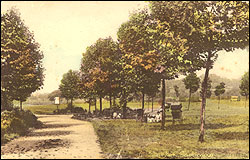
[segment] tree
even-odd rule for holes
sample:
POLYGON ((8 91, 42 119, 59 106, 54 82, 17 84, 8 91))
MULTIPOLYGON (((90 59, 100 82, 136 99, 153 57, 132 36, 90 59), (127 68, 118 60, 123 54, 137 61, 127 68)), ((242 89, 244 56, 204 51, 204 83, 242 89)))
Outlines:
POLYGON ((95 103, 95 111, 97 110, 96 105, 96 100, 97 96, 96 92, 92 86, 92 81, 90 77, 89 78, 89 74, 82 72, 84 71, 80 69, 80 76, 79 74, 80 80, 78 84, 79 92, 79 98, 84 99, 82 98, 87 99, 86 102, 89 103, 89 113, 91 113, 91 105, 94 100, 95 103))
POLYGON ((225 93, 225 84, 226 83, 222 82, 220 84, 215 87, 215 91, 214 92, 217 97, 218 95, 218 101, 219 99, 218 104, 218 108, 219 110, 219 105, 221 97, 222 94, 225 93))
POLYGON ((33 33, 29 31, 28 27, 24 24, 20 17, 20 13, 14 8, 12 8, 5 13, 1 15, 1 93, 6 94, 6 97, 8 97, 12 100, 16 100, 20 101, 20 108, 22 111, 22 102, 26 100, 31 94, 33 92, 41 88, 43 84, 44 77, 43 72, 42 61, 43 55, 39 48, 39 44, 35 42, 33 33))
POLYGON ((187 57, 193 60, 191 65, 205 68, 205 73, 203 89, 204 93, 202 97, 201 110, 201 123, 199 141, 204 142, 205 128, 204 130, 205 118, 206 94, 209 71, 213 66, 214 62, 217 58, 218 52, 222 50, 231 51, 237 48, 244 49, 249 43, 249 3, 245 1, 209 1, 194 1, 190 2, 178 1, 155 1, 150 3, 150 7, 154 16, 167 28, 173 31, 177 35, 187 40, 186 44, 189 48, 187 57))
POLYGON ((81 68, 81 72, 88 78, 87 85, 89 88, 93 88, 93 89, 99 97, 100 99, 100 112, 102 112, 102 100, 105 96, 109 96, 110 100, 110 108, 112 105, 111 96, 115 97, 116 95, 119 91, 119 71, 118 73, 120 55, 118 51, 118 48, 117 43, 114 42, 111 37, 109 37, 104 39, 100 38, 92 45, 88 47, 87 47, 86 51, 83 55, 81 68))
POLYGON ((59 90, 55 90, 48 95, 48 97, 50 101, 54 101, 55 97, 62 97, 61 94, 62 94, 60 90, 58 89, 59 90))
MULTIPOLYGON (((168 30, 163 28, 161 24, 149 14, 146 9, 141 11, 137 12, 131 16, 130 23, 128 22, 121 26, 121 30, 118 31, 118 36, 119 38, 119 31, 123 31, 120 35, 125 37, 124 45, 121 45, 121 48, 128 48, 125 57, 127 54, 127 58, 124 58, 126 62, 133 61, 137 62, 136 68, 129 64, 126 67, 131 68, 130 72, 139 72, 140 74, 140 81, 138 81, 137 86, 140 86, 143 92, 143 85, 142 80, 147 78, 141 78, 146 75, 143 74, 144 69, 154 71, 150 73, 158 74, 159 81, 162 80, 162 106, 163 110, 162 123, 162 130, 165 126, 165 80, 168 79, 169 80, 177 77, 177 75, 180 71, 181 65, 187 62, 183 57, 187 49, 184 45, 186 39, 182 39, 178 36, 174 36, 172 32, 168 30), (152 61, 148 61, 146 65, 141 61, 142 56, 146 56, 148 54, 154 55, 154 63, 151 64, 152 61), (135 53, 131 54, 128 53, 135 53)), ((143 107, 143 101, 142 103, 142 109, 143 107)), ((118 42, 122 43, 121 41, 118 42)))
POLYGON ((179 98, 180 94, 179 91, 179 87, 176 85, 174 85, 174 87, 175 93, 177 98, 179 98))
POLYGON ((154 94, 158 89, 160 81, 159 74, 155 72, 157 62, 159 57, 153 49, 152 47, 152 43, 150 39, 150 34, 147 30, 148 26, 148 21, 150 20, 149 16, 145 10, 141 10, 143 11, 136 12, 131 15, 129 21, 123 23, 119 29, 117 34, 118 36, 119 46, 122 53, 125 64, 124 69, 128 71, 130 75, 130 84, 135 92, 141 92, 142 96, 142 118, 144 114, 144 104, 145 94, 154 94))
POLYGON ((241 83, 239 87, 240 89, 240 93, 241 95, 246 97, 245 106, 246 108, 246 104, 247 98, 249 95, 249 71, 247 72, 242 76, 241 83))
POLYGON ((185 88, 188 89, 189 89, 189 97, 188 110, 189 110, 191 95, 191 94, 196 92, 199 89, 200 85, 200 79, 201 78, 197 77, 196 73, 192 72, 190 74, 183 79, 184 85, 185 83, 185 88))
POLYGON ((79 97, 79 89, 78 87, 80 82, 79 73, 76 71, 69 70, 68 72, 64 74, 62 80, 61 79, 61 84, 59 85, 59 89, 61 92, 61 96, 67 99, 71 100, 70 105, 71 111, 73 108, 73 100, 79 97))

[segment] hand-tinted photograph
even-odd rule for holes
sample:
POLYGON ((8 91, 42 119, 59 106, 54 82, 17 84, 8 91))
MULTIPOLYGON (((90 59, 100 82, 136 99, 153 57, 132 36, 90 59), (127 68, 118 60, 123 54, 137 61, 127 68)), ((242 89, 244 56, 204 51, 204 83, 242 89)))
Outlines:
POLYGON ((249 159, 249 1, 244 1, 1 1, 1 159, 249 159))

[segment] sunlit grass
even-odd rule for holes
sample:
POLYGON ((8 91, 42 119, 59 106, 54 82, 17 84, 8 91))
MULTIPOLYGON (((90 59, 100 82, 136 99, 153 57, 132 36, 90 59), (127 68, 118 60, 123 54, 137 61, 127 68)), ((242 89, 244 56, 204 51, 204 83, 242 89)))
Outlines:
MULTIPOLYGON (((244 111, 249 109, 249 101, 248 99, 247 104, 245 109, 245 101, 241 100, 241 101, 232 102, 229 100, 221 100, 220 104, 220 108, 218 110, 218 100, 212 100, 208 99, 206 109, 208 117, 211 113, 213 114, 211 115, 228 115, 238 113, 238 114, 242 114, 247 113, 244 111), (214 111, 213 112, 208 112, 210 111, 214 111)), ((53 113, 53 111, 57 109, 56 105, 51 104, 49 105, 43 105, 25 106, 24 104, 24 109, 26 109, 30 110, 34 113, 45 114, 53 113)), ((189 115, 199 115, 200 110, 201 102, 191 102, 191 106, 189 112, 183 112, 184 115, 188 114, 189 115)), ((74 106, 82 107, 84 109, 89 110, 89 104, 82 101, 75 101, 74 106)), ((142 105, 141 102, 130 102, 126 105, 129 107, 135 109, 141 108, 142 105)), ((110 106, 109 101, 103 100, 102 103, 102 108, 109 108, 110 106)), ((187 111, 188 102, 182 102, 183 107, 182 109, 183 111, 187 111)), ((147 109, 151 110, 151 103, 148 104, 146 101, 144 108, 147 109)), ((60 104, 58 109, 64 109, 68 105, 64 104, 60 104)), ((158 108, 161 106, 157 103, 159 102, 154 102, 154 108, 158 108)), ((100 109, 100 105, 99 101, 96 103, 97 109, 100 109)), ((91 107, 91 111, 92 113, 94 109, 95 111, 95 107, 93 104, 91 107)))
POLYGON ((183 116, 184 118, 183 123, 176 122, 174 126, 172 123, 171 113, 167 112, 166 130, 160 130, 161 123, 145 123, 137 122, 134 120, 111 120, 99 121, 97 120, 92 122, 97 133, 103 151, 108 158, 140 158, 153 159, 157 158, 168 159, 192 158, 196 159, 205 158, 225 158, 229 159, 242 158, 246 159, 249 158, 249 105, 246 109, 243 103, 239 102, 222 101, 220 109, 218 109, 217 102, 216 100, 208 100, 206 108, 205 143, 199 143, 198 141, 200 124, 200 102, 191 103, 190 110, 187 110, 187 102, 183 103, 183 116))

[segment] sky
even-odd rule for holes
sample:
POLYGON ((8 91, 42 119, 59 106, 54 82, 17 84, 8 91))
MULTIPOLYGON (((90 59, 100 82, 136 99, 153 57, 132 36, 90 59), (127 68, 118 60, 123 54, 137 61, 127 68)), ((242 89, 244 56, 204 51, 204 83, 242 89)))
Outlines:
MULTIPOLYGON (((129 19, 129 14, 135 10, 143 7, 147 5, 147 2, 139 1, 57 1, 1 1, 1 11, 2 13, 14 6, 21 12, 21 18, 29 29, 34 32, 34 36, 44 54, 43 65, 45 69, 45 77, 43 89, 36 91, 36 93, 49 93, 57 89, 58 89, 63 74, 70 70, 79 70, 82 56, 86 49, 86 47, 92 45, 97 39, 111 36, 115 41, 117 38, 117 31, 121 24, 129 19)), ((233 79, 240 78, 245 72, 249 70, 249 51, 245 49, 246 50, 236 50, 233 52, 229 52, 221 51, 217 60, 209 74, 216 74, 222 77, 233 78, 233 79)), ((205 70, 197 71, 198 75, 204 74, 205 70)))

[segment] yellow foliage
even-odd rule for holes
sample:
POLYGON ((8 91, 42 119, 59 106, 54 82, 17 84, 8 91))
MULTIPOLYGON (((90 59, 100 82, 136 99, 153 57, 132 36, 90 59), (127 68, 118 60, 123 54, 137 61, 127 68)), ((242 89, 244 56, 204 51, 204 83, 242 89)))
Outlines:
POLYGON ((151 66, 153 65, 148 64, 150 65, 146 65, 145 68, 147 70, 153 67, 151 66))

